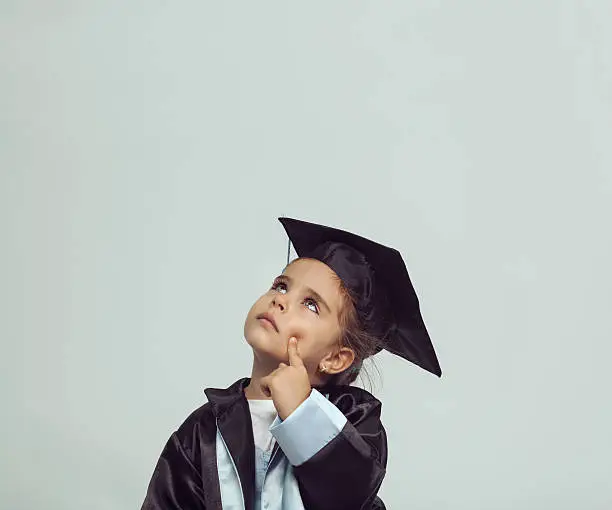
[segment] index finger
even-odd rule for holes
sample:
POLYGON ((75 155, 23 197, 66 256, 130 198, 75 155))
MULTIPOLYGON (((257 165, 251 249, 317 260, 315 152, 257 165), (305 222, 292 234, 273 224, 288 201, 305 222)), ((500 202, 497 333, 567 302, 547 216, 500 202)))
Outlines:
POLYGON ((298 351, 297 340, 294 336, 289 339, 288 349, 289 361, 291 366, 303 366, 303 362, 300 356, 298 351))

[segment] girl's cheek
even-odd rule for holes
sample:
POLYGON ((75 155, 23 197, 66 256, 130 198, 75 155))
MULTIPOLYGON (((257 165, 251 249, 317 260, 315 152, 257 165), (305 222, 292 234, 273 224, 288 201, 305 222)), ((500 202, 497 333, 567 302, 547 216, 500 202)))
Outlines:
POLYGON ((309 329, 301 324, 291 324, 287 329, 287 342, 292 337, 296 338, 298 342, 298 348, 300 344, 304 345, 309 337, 309 329))

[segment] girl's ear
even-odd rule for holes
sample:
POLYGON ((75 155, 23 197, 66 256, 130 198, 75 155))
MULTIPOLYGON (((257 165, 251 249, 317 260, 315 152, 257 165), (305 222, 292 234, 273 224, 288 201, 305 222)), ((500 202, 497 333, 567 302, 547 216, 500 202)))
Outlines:
POLYGON ((355 354, 353 350, 347 347, 341 347, 336 351, 331 353, 322 360, 320 364, 326 369, 324 372, 331 375, 342 372, 351 366, 355 358, 355 354))

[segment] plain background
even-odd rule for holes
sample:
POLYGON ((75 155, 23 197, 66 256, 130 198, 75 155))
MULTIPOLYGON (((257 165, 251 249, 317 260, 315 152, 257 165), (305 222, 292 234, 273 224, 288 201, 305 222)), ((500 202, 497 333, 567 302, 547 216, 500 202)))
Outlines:
POLYGON ((0 318, 2 391, 0 503, 1 509, 139 509, 153 466, 169 434, 204 400, 203 387, 224 387, 250 371, 251 355, 242 338, 243 321, 249 307, 285 263, 286 239, 276 216, 287 215, 348 229, 396 247, 404 254, 444 371, 441 381, 391 355, 377 355, 376 395, 381 398, 390 447, 389 469, 381 493, 390 509, 601 510, 612 508, 612 412, 610 404, 612 211, 612 3, 606 1, 195 2, 92 0, 0 1, 0 318))

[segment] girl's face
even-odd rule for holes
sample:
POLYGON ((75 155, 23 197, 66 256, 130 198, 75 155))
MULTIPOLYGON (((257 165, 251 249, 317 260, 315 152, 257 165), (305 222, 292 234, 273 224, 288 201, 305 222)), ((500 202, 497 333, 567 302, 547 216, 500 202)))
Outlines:
POLYGON ((335 274, 325 263, 312 259, 297 259, 284 269, 284 273, 275 279, 269 291, 260 297, 251 308, 246 319, 244 329, 245 338, 254 351, 256 361, 269 369, 274 369, 281 362, 287 362, 288 357, 287 350, 289 337, 296 337, 298 342, 298 351, 311 377, 315 374, 322 360, 329 360, 333 363, 334 351, 338 351, 338 341, 341 331, 339 319, 344 300, 335 274))

